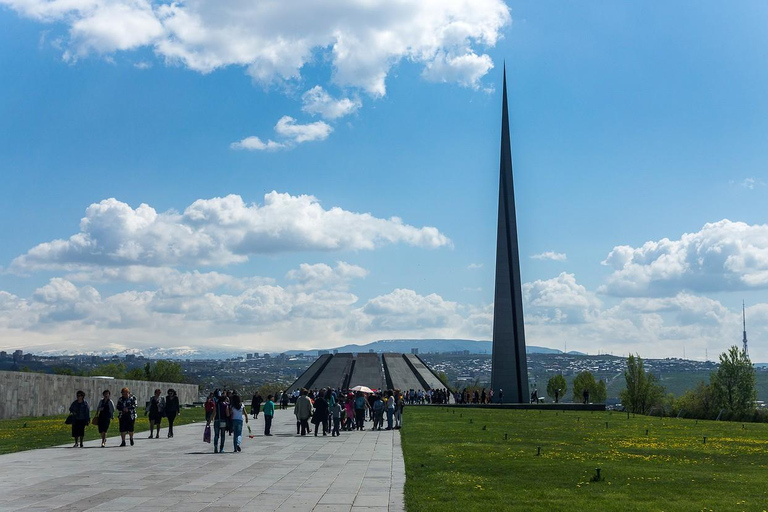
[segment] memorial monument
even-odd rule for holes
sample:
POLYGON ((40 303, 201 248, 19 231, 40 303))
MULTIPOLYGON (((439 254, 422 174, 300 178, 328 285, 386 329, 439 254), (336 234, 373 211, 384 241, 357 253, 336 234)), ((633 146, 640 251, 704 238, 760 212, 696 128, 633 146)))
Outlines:
POLYGON ((525 403, 529 401, 527 362, 524 327, 521 282, 511 152, 506 81, 506 69, 504 68, 503 89, 501 148, 499 199, 495 283, 492 360, 492 386, 495 402, 514 403, 525 403))

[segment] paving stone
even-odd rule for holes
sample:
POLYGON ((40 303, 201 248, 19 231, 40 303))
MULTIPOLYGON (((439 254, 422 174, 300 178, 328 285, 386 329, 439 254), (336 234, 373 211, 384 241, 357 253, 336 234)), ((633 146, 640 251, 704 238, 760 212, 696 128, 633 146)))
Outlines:
MULTIPOLYGON (((135 447, 118 447, 119 438, 110 438, 105 449, 99 448, 100 441, 87 442, 84 449, 63 446, 0 456, 0 467, 13 468, 12 472, 0 472, 0 512, 74 511, 107 512, 143 511, 188 512, 240 510, 342 512, 404 511, 403 491, 405 478, 399 431, 344 432, 338 437, 295 436, 295 418, 290 411, 278 411, 273 425, 274 437, 259 435, 243 439, 243 452, 214 454, 212 446, 201 442, 203 424, 195 424, 175 427, 175 438, 151 440, 137 434, 135 447)), ((262 432, 262 419, 250 423, 254 432, 262 432)), ((231 449, 231 437, 226 437, 226 449, 231 449)))

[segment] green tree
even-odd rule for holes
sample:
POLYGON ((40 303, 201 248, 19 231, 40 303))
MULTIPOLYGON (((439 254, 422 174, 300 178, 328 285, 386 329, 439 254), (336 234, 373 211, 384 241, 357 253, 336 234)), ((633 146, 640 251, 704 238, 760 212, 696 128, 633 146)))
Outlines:
POLYGON ((447 374, 443 371, 440 371, 436 373, 438 378, 445 387, 446 389, 450 389, 451 388, 447 374))
POLYGON ((550 378, 547 383, 547 388, 546 388, 548 396, 554 398, 556 403, 564 396, 567 390, 567 381, 561 373, 550 378))
POLYGON ((102 365, 96 367, 88 373, 92 376, 105 376, 122 379, 126 377, 126 368, 125 364, 121 362, 115 363, 106 363, 102 365))
POLYGON ((130 380, 136 380, 143 381, 147 380, 147 378, 144 369, 140 367, 135 367, 126 371, 124 378, 130 380))
POLYGON ((66 366, 58 366, 53 368, 53 373, 57 375, 79 376, 84 374, 82 372, 76 371, 70 367, 66 366))
POLYGON ((182 367, 180 363, 164 360, 158 360, 153 364, 147 363, 144 369, 147 380, 160 382, 179 383, 184 382, 184 377, 182 367))
POLYGON ((590 396, 590 400, 594 401, 597 384, 593 374, 588 371, 583 371, 577 375, 573 382, 573 401, 579 403, 583 401, 583 393, 586 389, 590 396))
POLYGON ((626 384, 626 388, 619 394, 625 409, 633 413, 642 414, 648 414, 652 408, 663 400, 664 396, 664 388, 657 383, 656 377, 652 374, 645 372, 642 358, 630 354, 627 360, 627 368, 624 373, 626 384))
POLYGON ((717 409, 712 386, 701 380, 694 389, 688 390, 677 400, 676 407, 681 411, 684 417, 702 419, 714 419, 717 413, 717 409))
POLYGON ((265 402, 268 395, 272 394, 276 402, 278 398, 278 394, 287 389, 290 384, 285 382, 278 381, 276 382, 271 382, 263 384, 258 387, 257 391, 262 397, 265 402))
POLYGON ((605 381, 601 378, 597 383, 594 391, 594 395, 593 402, 598 403, 605 403, 607 396, 607 390, 605 381))
POLYGON ((743 417, 754 412, 757 394, 754 368, 747 354, 734 346, 720 356, 720 365, 717 371, 712 374, 711 383, 715 401, 718 407, 724 409, 734 418, 743 417))

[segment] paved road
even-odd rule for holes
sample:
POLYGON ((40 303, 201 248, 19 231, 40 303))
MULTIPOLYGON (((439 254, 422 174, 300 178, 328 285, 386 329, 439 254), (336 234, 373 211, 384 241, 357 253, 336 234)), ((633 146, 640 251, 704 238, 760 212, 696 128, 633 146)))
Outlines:
POLYGON ((143 511, 207 511, 238 510, 261 511, 404 511, 403 490, 405 475, 399 431, 341 433, 340 437, 297 437, 292 410, 276 411, 272 437, 264 437, 262 415, 253 427, 255 438, 244 438, 242 453, 232 453, 232 440, 227 438, 226 453, 214 454, 211 445, 202 442, 203 425, 197 424, 176 427, 174 439, 146 439, 147 434, 137 434, 135 447, 119 448, 119 438, 109 438, 107 448, 99 448, 100 441, 87 442, 85 448, 56 447, 0 456, 0 511, 143 511))

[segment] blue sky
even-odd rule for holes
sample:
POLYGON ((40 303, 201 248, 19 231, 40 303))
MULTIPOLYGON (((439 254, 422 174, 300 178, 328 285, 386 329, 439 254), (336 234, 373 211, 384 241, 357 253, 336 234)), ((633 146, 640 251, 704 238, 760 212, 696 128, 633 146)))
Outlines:
POLYGON ((507 69, 528 343, 576 350, 663 356, 711 357, 741 339, 740 304, 746 298, 753 359, 768 360, 760 341, 768 336, 768 228, 765 216, 768 119, 767 6, 760 2, 650 5, 625 2, 515 2, 455 0, 451 2, 325 2, 321 11, 305 2, 234 2, 230 13, 201 0, 172 5, 160 2, 0 0, 0 349, 81 350, 222 345, 257 351, 329 346, 399 337, 490 337, 498 178, 501 76, 504 61, 507 69))

